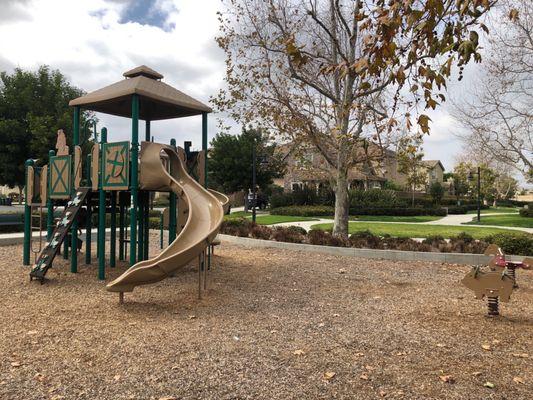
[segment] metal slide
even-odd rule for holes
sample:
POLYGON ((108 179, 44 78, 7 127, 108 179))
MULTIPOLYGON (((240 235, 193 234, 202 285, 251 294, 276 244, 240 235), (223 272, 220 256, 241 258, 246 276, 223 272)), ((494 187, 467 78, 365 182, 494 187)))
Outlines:
POLYGON ((116 279, 108 284, 106 290, 113 292, 131 292, 136 286, 155 283, 164 279, 175 271, 187 264, 203 252, 206 247, 213 241, 219 230, 224 214, 222 200, 228 201, 226 196, 219 193, 216 197, 188 175, 182 162, 173 148, 163 144, 147 142, 143 142, 141 146, 140 175, 140 189, 147 190, 166 191, 171 190, 184 200, 187 206, 187 210, 177 210, 181 212, 188 212, 188 218, 184 227, 176 239, 155 258, 139 262, 131 267, 116 279))

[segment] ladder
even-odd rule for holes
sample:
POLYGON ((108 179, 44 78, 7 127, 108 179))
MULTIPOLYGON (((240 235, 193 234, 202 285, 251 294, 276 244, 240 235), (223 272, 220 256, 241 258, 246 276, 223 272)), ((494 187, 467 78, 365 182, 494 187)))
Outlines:
POLYGON ((41 253, 42 249, 43 234, 42 231, 43 226, 42 223, 43 211, 43 207, 41 203, 35 204, 32 203, 30 206, 31 210, 31 224, 30 245, 31 251, 34 256, 34 263, 36 263, 39 254, 41 253), (34 232, 38 232, 38 248, 34 242, 34 232), (38 222, 36 225, 34 222, 36 219, 38 222))

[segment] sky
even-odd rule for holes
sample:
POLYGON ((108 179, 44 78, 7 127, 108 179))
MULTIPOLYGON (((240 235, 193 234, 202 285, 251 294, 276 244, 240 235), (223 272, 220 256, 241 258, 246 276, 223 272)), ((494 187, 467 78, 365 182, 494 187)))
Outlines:
MULTIPOLYGON (((27 69, 37 69, 39 65, 46 64, 63 72, 74 85, 90 92, 122 79, 122 73, 138 65, 145 64, 164 75, 165 82, 207 104, 223 85, 225 69, 224 54, 217 46, 214 39, 218 32, 217 11, 222 8, 219 0, 0 0, 0 71, 11 71, 16 67, 27 69)), ((424 149, 426 159, 440 159, 447 171, 453 169, 456 155, 461 152, 463 145, 455 135, 459 128, 449 113, 450 104, 429 113, 432 120, 430 136, 425 138, 424 149)), ((177 120, 152 123, 152 133, 157 141, 167 143, 174 137, 179 144, 192 139, 194 149, 201 145, 201 117, 191 117, 177 120)), ((130 136, 129 119, 98 114, 99 126, 107 126, 109 141, 128 140, 130 136)), ((476 84, 476 66, 468 66, 463 80, 467 85, 451 82, 448 89, 454 96, 461 97, 469 84, 476 84)), ((210 140, 216 133, 216 119, 223 117, 215 115, 210 116, 209 127, 210 140)), ((233 132, 238 133, 240 128, 226 119, 225 124, 233 125, 233 132)))

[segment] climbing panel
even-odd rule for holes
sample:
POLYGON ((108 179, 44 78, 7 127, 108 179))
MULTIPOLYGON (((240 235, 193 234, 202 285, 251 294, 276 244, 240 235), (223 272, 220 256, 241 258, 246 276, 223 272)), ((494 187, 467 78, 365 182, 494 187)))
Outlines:
POLYGON ((54 258, 60 250, 61 245, 67 236, 68 233, 71 226, 83 204, 85 199, 90 191, 90 188, 83 187, 78 189, 73 197, 67 204, 64 211, 53 232, 50 242, 46 243, 30 273, 30 279, 37 279, 42 282, 48 270, 51 266, 54 258))

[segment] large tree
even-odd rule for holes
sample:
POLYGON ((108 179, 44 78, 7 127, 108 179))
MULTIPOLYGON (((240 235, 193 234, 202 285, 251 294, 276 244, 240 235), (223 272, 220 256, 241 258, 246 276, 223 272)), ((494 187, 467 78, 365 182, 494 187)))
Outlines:
POLYGON ((335 204, 334 235, 346 236, 348 231, 348 172, 352 167, 369 162, 369 158, 381 157, 369 143, 386 146, 399 123, 398 117, 403 115, 409 131, 413 130, 412 121, 417 120, 421 132, 429 132, 429 117, 417 111, 436 107, 445 97, 437 91, 444 89, 454 64, 463 65, 471 59, 481 60, 477 51, 478 39, 479 18, 495 3, 489 0, 411 0, 395 1, 373 0, 226 0, 227 10, 220 14, 221 32, 218 42, 227 55, 227 87, 214 101, 218 108, 241 122, 260 121, 274 131, 298 143, 313 145, 328 163, 335 183, 335 204))
POLYGON ((529 181, 533 183, 533 2, 520 0, 503 0, 496 14, 500 18, 494 18, 491 28, 491 36, 486 50, 488 57, 478 81, 469 96, 463 96, 454 109, 454 117, 463 127, 466 133, 462 136, 468 147, 518 171, 529 181))
MULTIPOLYGON (((42 66, 36 71, 26 71, 18 68, 11 74, 4 72, 0 72, 0 183, 19 188, 20 192, 25 184, 25 161, 29 158, 37 159, 38 164, 42 165, 48 161, 48 151, 55 148, 58 129, 62 129, 66 132, 67 142, 71 147, 72 127, 73 120, 72 108, 68 107, 68 101, 83 94, 82 90, 71 85, 61 73, 46 66, 42 66)), ((85 121, 88 114, 84 113, 81 121, 85 121)))
POLYGON ((412 208, 415 204, 415 195, 416 191, 427 184, 427 168, 424 166, 423 161, 424 154, 422 150, 422 136, 415 137, 405 136, 399 141, 397 152, 398 167, 398 171, 406 176, 406 182, 412 193, 412 208))
POLYGON ((276 151, 276 144, 269 141, 269 135, 260 129, 252 128, 243 128, 241 135, 231 135, 227 133, 218 133, 211 143, 211 148, 209 152, 209 183, 227 193, 231 193, 242 190, 252 189, 252 150, 255 146, 256 154, 256 183, 260 188, 265 189, 267 185, 272 183, 273 179, 282 175, 284 168, 280 153, 276 151))

